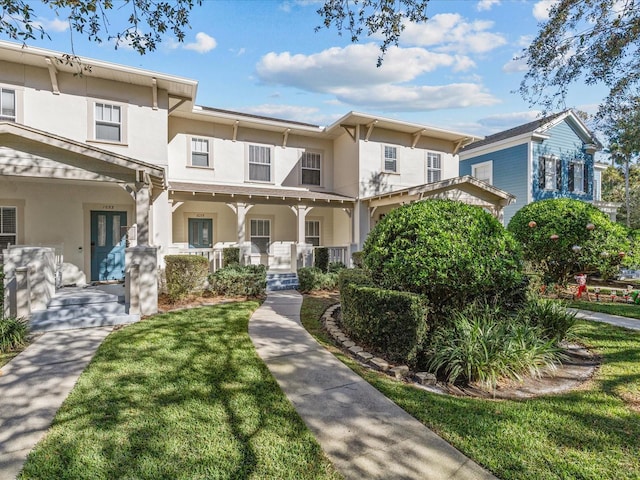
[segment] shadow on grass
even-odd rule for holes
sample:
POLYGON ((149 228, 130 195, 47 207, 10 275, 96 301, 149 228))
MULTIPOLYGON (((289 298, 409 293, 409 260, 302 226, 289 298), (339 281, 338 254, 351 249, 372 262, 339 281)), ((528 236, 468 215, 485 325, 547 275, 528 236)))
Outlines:
POLYGON ((247 322, 257 303, 244 302, 159 315, 117 332, 107 338, 57 415, 50 433, 30 455, 22 474, 23 478, 102 478, 106 479, 121 478, 338 478, 313 438, 282 393, 264 365, 257 357, 247 334, 247 322))

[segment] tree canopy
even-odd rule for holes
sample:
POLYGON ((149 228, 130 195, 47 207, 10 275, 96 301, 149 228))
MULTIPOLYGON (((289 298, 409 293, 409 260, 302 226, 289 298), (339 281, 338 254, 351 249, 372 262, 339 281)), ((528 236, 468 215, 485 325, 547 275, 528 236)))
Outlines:
POLYGON ((622 100, 637 96, 640 83, 640 56, 638 52, 640 36, 640 2, 633 0, 624 1, 614 0, 561 0, 550 7, 548 20, 542 23, 537 36, 526 50, 525 57, 529 68, 520 86, 521 95, 532 104, 539 104, 548 111, 563 106, 570 85, 581 81, 588 85, 603 84, 609 88, 608 97, 600 107, 600 117, 606 117, 607 113, 622 100))

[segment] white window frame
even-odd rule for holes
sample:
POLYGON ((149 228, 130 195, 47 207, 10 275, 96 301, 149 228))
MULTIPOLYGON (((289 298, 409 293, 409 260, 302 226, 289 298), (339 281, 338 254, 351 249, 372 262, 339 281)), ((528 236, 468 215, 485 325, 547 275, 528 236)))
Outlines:
POLYGON ((128 105, 121 102, 93 98, 95 99, 88 99, 88 141, 91 142, 121 145, 127 145, 128 139, 128 105), (96 126, 99 121, 96 117, 96 109, 97 105, 104 105, 112 107, 118 107, 120 110, 120 122, 113 122, 113 124, 119 124, 120 130, 120 139, 119 141, 97 138, 96 132, 97 130, 96 126))
POLYGON ((432 183, 437 182, 442 180, 442 153, 438 152, 427 152, 426 155, 426 183, 432 183))
MULTIPOLYGON (((558 184, 558 175, 557 177, 558 164, 561 160, 557 156, 553 155, 544 155, 539 157, 539 162, 544 162, 544 172, 545 174, 543 191, 559 191, 558 184), (553 165, 551 169, 549 169, 549 165, 553 165)), ((540 171, 540 168, 537 169, 540 171)))
POLYGON ((320 220, 311 219, 309 220, 305 220, 305 244, 311 244, 315 246, 322 246, 321 237, 321 224, 320 220), (317 239, 317 244, 309 241, 309 239, 317 239))
POLYGON ((4 87, 0 87, 0 121, 17 122, 18 116, 18 94, 16 89, 4 87), (2 100, 3 94, 7 92, 13 93, 13 115, 3 115, 2 112, 4 107, 2 100))
MULTIPOLYGON (((267 247, 265 252, 260 251, 261 254, 266 253, 267 255, 269 250, 269 246, 271 243, 271 220, 266 218, 250 218, 249 236, 253 251, 254 238, 267 239, 267 247), (265 231, 264 226, 267 226, 268 233, 266 234, 263 232, 265 231), (262 234, 260 234, 260 225, 262 225, 262 234)), ((259 252, 252 252, 253 253, 257 253, 259 252)))
POLYGON ((188 166, 196 168, 212 168, 211 155, 211 143, 210 139, 202 137, 191 136, 189 139, 189 161, 188 166), (198 165, 194 164, 194 154, 203 158, 206 156, 206 165, 198 165), (205 146, 207 149, 203 150, 197 146, 205 146))
POLYGON ((0 207, 0 238, 4 239, 7 237, 13 236, 13 242, 9 241, 8 244, 12 245, 16 245, 18 242, 18 209, 16 206, 4 205, 0 207), (15 221, 14 227, 15 227, 13 232, 7 231, 4 230, 4 217, 9 209, 10 211, 12 209, 15 221))
POLYGON ((246 149, 247 165, 246 181, 254 183, 265 183, 274 184, 274 154, 273 149, 271 146, 255 144, 248 144, 246 149), (267 180, 251 179, 251 165, 263 166, 268 165, 269 167, 269 179, 267 180), (269 163, 252 161, 252 152, 251 154, 253 148, 263 149, 268 152, 269 158, 269 163))
POLYGON ((493 185, 493 161, 489 160, 491 161, 487 161, 472 165, 471 168, 471 175, 474 177, 491 185, 493 185), (480 179, 477 175, 477 171, 485 168, 489 168, 489 174, 488 181, 480 179))
POLYGON ((319 187, 323 185, 322 176, 323 153, 315 151, 305 151, 301 153, 300 160, 300 185, 320 186, 319 187), (318 172, 318 183, 305 182, 305 171, 318 172), (318 164, 317 168, 314 166, 305 165, 305 160, 310 160, 312 161, 317 160, 318 164))
POLYGON ((398 147, 391 145, 382 145, 382 168, 385 173, 398 173, 399 169, 398 168, 398 147), (387 162, 393 162, 394 168, 392 169, 387 168, 387 162), (394 151, 394 156, 388 156, 388 152, 394 151))
POLYGON ((573 167, 573 179, 572 177, 573 184, 573 188, 570 193, 585 194, 584 187, 584 179, 585 162, 578 159, 574 159, 568 164, 573 167), (579 182, 575 181, 579 178, 579 182))

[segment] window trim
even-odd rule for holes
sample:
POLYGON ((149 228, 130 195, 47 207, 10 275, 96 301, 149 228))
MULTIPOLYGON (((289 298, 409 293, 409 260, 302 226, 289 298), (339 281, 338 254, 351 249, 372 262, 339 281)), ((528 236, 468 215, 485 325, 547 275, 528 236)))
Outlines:
MULTIPOLYGON (((3 83, 0 83, 0 89, 4 89, 14 91, 15 95, 14 99, 15 103, 15 118, 13 122, 21 124, 23 123, 23 102, 24 88, 20 86, 3 83)), ((6 121, 10 122, 13 120, 0 120, 1 121, 6 121)))
POLYGON ((318 238, 318 246, 322 246, 322 223, 320 219, 305 219, 305 244, 310 244, 316 246, 307 240, 309 238, 318 238), (317 224, 318 228, 318 236, 312 235, 314 236, 308 235, 307 224, 311 223, 317 224))
POLYGON ((485 181, 476 176, 476 170, 482 168, 489 167, 489 182, 484 182, 486 183, 490 183, 488 184, 493 185, 493 162, 494 161, 491 160, 479 163, 478 163, 471 166, 471 175, 475 178, 481 181, 485 181))
POLYGON ((310 186, 321 187, 324 185, 323 178, 323 152, 314 150, 303 150, 300 155, 300 185, 305 185, 310 186), (303 166, 303 161, 306 154, 313 155, 318 155, 319 159, 319 166, 317 169, 303 166), (303 174, 304 170, 317 171, 319 172, 319 183, 305 183, 303 174))
POLYGON ((382 148, 382 172, 389 174, 399 174, 399 150, 398 146, 385 144, 381 146, 382 148), (391 158, 387 156, 387 148, 394 149, 395 153, 395 158, 393 159, 395 162, 395 169, 391 170, 387 169, 387 158, 391 158))
POLYGON ((92 98, 94 99, 87 99, 88 113, 88 142, 107 144, 128 146, 128 104, 121 102, 104 99, 92 98), (102 139, 98 139, 96 135, 96 127, 97 121, 95 113, 96 105, 100 104, 110 106, 115 106, 120 108, 120 141, 115 141, 102 139))
POLYGON ((253 183, 270 184, 274 184, 275 171, 274 166, 274 150, 272 146, 268 145, 253 143, 248 143, 246 146, 246 159, 245 163, 246 167, 246 174, 245 181, 253 183), (260 165, 266 165, 268 164, 263 164, 251 162, 251 156, 250 152, 252 147, 264 148, 269 151, 269 180, 255 180, 251 179, 251 164, 260 165))
MULTIPOLYGON (((15 245, 19 244, 19 234, 20 230, 19 223, 19 207, 16 205, 7 205, 0 203, 0 236, 3 237, 13 236, 15 241, 13 243, 9 243, 9 245, 15 245), (15 230, 11 233, 3 231, 3 227, 2 218, 4 214, 5 209, 9 210, 10 209, 14 210, 15 226, 15 230)), ((0 249, 0 253, 1 253, 3 249, 0 249)))
POLYGON ((18 94, 16 89, 7 87, 0 85, 0 121, 17 122, 18 118, 18 94), (4 91, 13 93, 13 108, 14 112, 13 116, 6 115, 2 116, 2 95, 4 91))
POLYGON ((251 253, 256 254, 269 254, 269 247, 272 242, 272 220, 269 218, 259 217, 249 218, 249 230, 248 228, 249 241, 252 246, 252 250, 251 253), (253 252, 253 237, 258 238, 267 238, 267 248, 266 252, 253 252), (264 222, 268 225, 269 233, 268 235, 254 235, 252 234, 254 222, 264 222))
POLYGON ((443 165, 442 156, 442 152, 427 151, 425 155, 426 168, 425 173, 425 183, 434 183, 442 180, 442 163, 443 165), (431 156, 437 157, 439 164, 438 168, 431 166, 431 156), (438 172, 439 180, 433 180, 433 173, 438 172))
POLYGON ((540 155, 538 158, 538 186, 540 190, 549 192, 562 190, 562 163, 560 158, 555 155, 540 155), (547 183, 547 161, 553 161, 553 188, 548 188, 547 183))
POLYGON ((580 159, 574 159, 569 162, 568 169, 568 187, 568 191, 572 193, 579 194, 583 194, 587 193, 585 190, 585 180, 586 162, 580 159), (578 171, 580 174, 580 181, 576 183, 576 174, 578 171))
MULTIPOLYGON (((201 136, 189 135, 187 144, 188 150, 187 162, 187 166, 191 168, 208 169, 213 169, 212 154, 211 148, 212 144, 211 138, 201 136), (193 152, 194 154, 193 145, 194 141, 206 142, 207 146, 207 165, 194 165, 193 162, 193 152)), ((204 153, 202 152, 195 152, 198 153, 204 153)))

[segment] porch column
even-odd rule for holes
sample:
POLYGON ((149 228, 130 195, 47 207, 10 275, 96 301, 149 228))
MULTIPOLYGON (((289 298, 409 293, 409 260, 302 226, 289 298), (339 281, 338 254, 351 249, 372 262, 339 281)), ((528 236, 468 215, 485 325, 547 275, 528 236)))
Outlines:
POLYGON ((144 183, 137 183, 135 195, 136 207, 135 216, 136 214, 137 236, 137 245, 141 246, 145 246, 149 245, 150 237, 149 226, 150 228, 150 189, 148 184, 144 183))
POLYGON ((301 244, 305 243, 305 223, 306 217, 308 213, 313 207, 308 207, 304 205, 296 205, 298 206, 292 207, 292 209, 297 218, 297 243, 301 244))
POLYGON ((248 212, 254 205, 242 202, 237 202, 234 204, 227 204, 227 206, 233 210, 237 217, 237 226, 238 244, 240 248, 240 256, 242 260, 243 256, 251 251, 247 251, 246 242, 246 216, 248 212))
POLYGON ((296 248, 291 250, 291 265, 292 271, 297 271, 298 256, 302 258, 302 266, 306 265, 305 257, 312 252, 306 247, 305 236, 305 222, 307 214, 314 207, 310 207, 301 204, 290 207, 297 219, 296 248))

